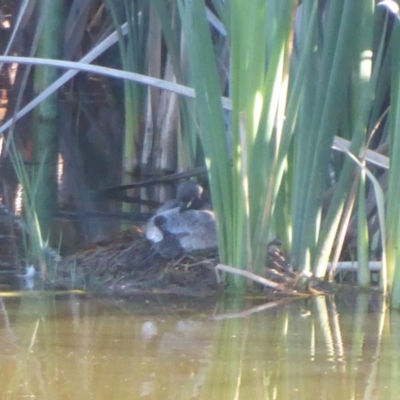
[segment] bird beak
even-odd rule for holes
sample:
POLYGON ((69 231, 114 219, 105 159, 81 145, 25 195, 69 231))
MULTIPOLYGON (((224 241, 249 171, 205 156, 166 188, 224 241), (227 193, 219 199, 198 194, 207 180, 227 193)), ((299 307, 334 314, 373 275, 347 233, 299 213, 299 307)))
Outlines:
POLYGON ((194 198, 193 198, 189 200, 186 204, 187 209, 190 209, 192 207, 194 200, 194 198))
POLYGON ((192 199, 187 202, 180 202, 180 207, 179 205, 180 212, 182 212, 186 210, 190 209, 193 203, 194 199, 192 199))

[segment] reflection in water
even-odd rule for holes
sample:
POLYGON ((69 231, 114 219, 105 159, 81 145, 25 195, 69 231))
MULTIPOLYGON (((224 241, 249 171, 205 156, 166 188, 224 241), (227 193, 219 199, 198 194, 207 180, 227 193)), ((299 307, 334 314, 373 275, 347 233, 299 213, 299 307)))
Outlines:
POLYGON ((33 295, 0 299, 0 338, 1 342, 0 375, 1 398, 76 399, 305 399, 397 399, 400 387, 400 352, 398 334, 400 327, 400 315, 387 313, 382 303, 365 294, 344 297, 336 304, 333 299, 321 297, 306 301, 295 301, 273 309, 258 308, 258 313, 239 313, 244 309, 255 310, 254 305, 242 300, 201 307, 197 304, 169 302, 162 298, 105 301, 71 295, 67 296, 33 295))

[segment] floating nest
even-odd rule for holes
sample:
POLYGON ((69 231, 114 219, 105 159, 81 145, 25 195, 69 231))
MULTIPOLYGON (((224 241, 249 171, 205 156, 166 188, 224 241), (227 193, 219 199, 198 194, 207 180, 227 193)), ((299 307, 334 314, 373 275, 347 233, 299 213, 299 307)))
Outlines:
MULTIPOLYGON (((147 240, 139 227, 123 232, 112 241, 100 242, 71 256, 58 260, 57 254, 49 253, 49 263, 55 267, 47 269, 45 285, 47 288, 64 290, 79 289, 111 295, 149 294, 154 293, 196 297, 210 297, 223 291, 220 277, 221 273, 243 274, 249 281, 256 282, 248 290, 254 289, 257 294, 292 296, 332 293, 332 288, 325 282, 308 277, 293 271, 286 255, 276 240, 268 245, 266 253, 266 266, 261 277, 256 275, 220 264, 217 250, 207 250, 187 253, 179 259, 167 260, 157 253, 153 244, 147 240)), ((0 269, 10 270, 19 264, 15 258, 23 238, 26 233, 20 221, 12 216, 0 203, 0 233, 3 238, 0 248, 2 259, 0 269)))
MULTIPOLYGON (((219 262, 218 252, 214 250, 201 251, 189 253, 176 260, 167 260, 156 253, 153 244, 147 240, 138 228, 121 233, 115 240, 97 243, 92 247, 66 258, 59 262, 47 282, 52 288, 63 289, 82 289, 114 295, 124 295, 153 293, 162 294, 171 294, 200 297, 217 295, 222 289, 218 270, 219 262)), ((322 286, 323 282, 310 280, 292 271, 285 255, 281 250, 278 243, 272 242, 268 247, 265 275, 255 286, 258 291, 278 293, 285 295, 307 295, 326 292, 327 288, 322 286), (274 283, 269 287, 268 282, 274 283)))
POLYGON ((216 251, 205 251, 187 254, 176 260, 167 260, 157 254, 152 243, 147 240, 138 228, 121 233, 115 240, 97 243, 91 247, 66 258, 59 262, 53 274, 49 279, 48 284, 56 288, 82 289, 112 294, 163 293, 196 296, 205 296, 218 293, 219 289, 215 267, 218 263, 218 255, 216 251))

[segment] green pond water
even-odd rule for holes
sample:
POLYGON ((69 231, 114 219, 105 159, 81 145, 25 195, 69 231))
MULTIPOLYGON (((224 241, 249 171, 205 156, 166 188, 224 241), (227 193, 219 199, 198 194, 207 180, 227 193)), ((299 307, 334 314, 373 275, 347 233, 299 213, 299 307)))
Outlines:
POLYGON ((336 299, 321 297, 278 304, 263 304, 261 300, 243 299, 214 301, 171 299, 161 296, 142 296, 127 300, 96 298, 75 294, 61 295, 39 292, 4 293, 0 300, 0 399, 164 399, 336 399, 399 399, 400 389, 400 314, 387 312, 377 295, 346 295, 336 299))

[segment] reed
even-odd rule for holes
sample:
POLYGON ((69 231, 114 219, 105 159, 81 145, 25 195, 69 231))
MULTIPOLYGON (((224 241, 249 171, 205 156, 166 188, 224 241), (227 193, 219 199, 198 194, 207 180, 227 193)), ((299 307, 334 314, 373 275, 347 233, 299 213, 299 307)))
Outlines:
MULTIPOLYGON (((340 222, 345 220, 344 211, 358 166, 349 157, 352 153, 362 158, 373 129, 381 117, 386 98, 381 92, 382 85, 386 86, 391 74, 386 74, 387 51, 387 20, 374 2, 361 0, 343 3, 304 1, 298 6, 294 2, 256 1, 245 5, 238 1, 222 2, 215 0, 213 4, 220 22, 224 24, 230 49, 229 86, 232 108, 227 129, 224 123, 220 97, 223 93, 217 71, 219 56, 215 44, 217 34, 210 31, 210 11, 204 2, 179 2, 183 28, 190 51, 190 66, 195 83, 198 117, 220 232, 221 255, 224 263, 261 273, 268 240, 279 234, 291 256, 294 268, 308 270, 320 277, 326 276, 328 262, 338 234, 340 222), (350 141, 349 156, 339 157, 331 151, 335 136, 339 133, 350 141), (333 193, 329 199, 326 195, 329 191, 333 193)), ((386 290, 386 280, 383 276, 381 287, 386 290)), ((360 230, 366 225, 360 221, 360 230)), ((389 272, 389 283, 393 275, 389 272)), ((379 219, 385 218, 380 212, 379 219)))
MULTIPOLYGON (((164 171, 198 163, 203 157, 207 168, 217 221, 221 263, 262 274, 268 242, 277 236, 281 238, 295 269, 311 271, 318 277, 325 277, 333 249, 339 255, 343 234, 356 214, 359 233, 358 256, 363 268, 359 284, 368 285, 367 266, 373 233, 367 223, 370 204, 364 201, 365 192, 377 193, 375 213, 380 220, 383 265, 388 265, 382 271, 381 290, 392 290, 392 306, 400 307, 400 274, 398 266, 399 194, 396 172, 399 168, 400 143, 396 134, 399 129, 399 16, 397 3, 389 0, 378 3, 372 0, 356 0, 345 2, 256 0, 247 3, 240 0, 210 0, 165 2, 154 0, 150 3, 137 0, 118 2, 106 0, 117 32, 111 42, 118 41, 124 71, 87 64, 112 45, 101 42, 78 63, 34 59, 33 63, 44 63, 132 80, 132 84, 126 82, 124 102, 125 111, 124 160, 125 170, 132 170, 133 165, 151 163, 164 171), (367 149, 378 144, 390 145, 389 181, 385 196, 380 187, 384 173, 365 161, 371 160, 367 149), (338 145, 338 136, 349 143, 347 150, 338 145), (163 143, 168 143, 168 155, 162 151, 163 143), (332 150, 332 145, 343 151, 340 155, 332 150), (140 158, 136 158, 138 148, 144 148, 140 158), (153 133, 141 135, 143 129, 153 133), (143 112, 146 122, 140 121, 143 112)), ((231 282, 235 290, 244 288, 244 278, 233 277, 231 282)), ((64 83, 75 74, 70 71, 59 81, 64 83)), ((0 127, 1 133, 13 123, 9 122, 0 127)), ((1 61, 17 59, 0 57, 1 61)), ((57 83, 50 92, 60 87, 57 83)))

